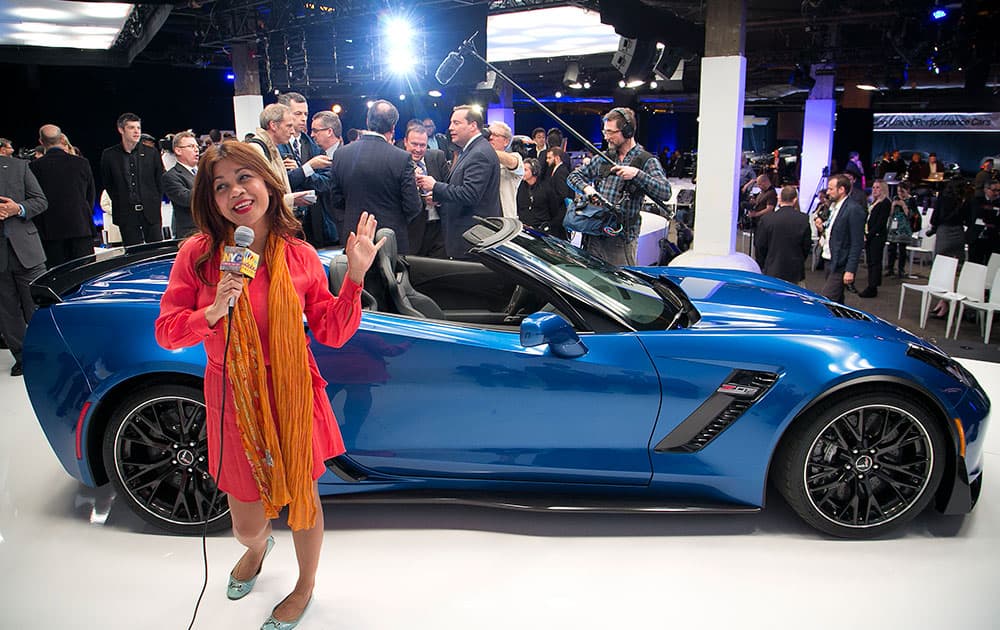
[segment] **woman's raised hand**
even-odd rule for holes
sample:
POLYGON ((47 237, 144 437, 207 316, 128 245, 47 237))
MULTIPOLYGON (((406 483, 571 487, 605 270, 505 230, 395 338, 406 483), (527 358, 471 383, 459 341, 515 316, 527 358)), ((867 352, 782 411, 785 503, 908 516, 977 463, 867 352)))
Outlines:
POLYGON ((365 274, 372 264, 377 252, 384 244, 386 240, 384 237, 375 244, 374 239, 377 227, 377 221, 374 216, 364 211, 359 220, 356 232, 352 232, 349 236, 344 251, 348 259, 348 275, 355 284, 361 284, 365 274))

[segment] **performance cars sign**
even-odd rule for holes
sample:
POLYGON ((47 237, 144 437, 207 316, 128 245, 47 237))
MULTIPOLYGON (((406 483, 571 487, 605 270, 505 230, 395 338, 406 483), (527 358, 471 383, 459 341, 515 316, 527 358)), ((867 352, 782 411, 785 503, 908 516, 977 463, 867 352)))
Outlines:
POLYGON ((906 113, 874 114, 874 131, 952 131, 975 132, 1000 132, 1000 112, 987 112, 985 113, 930 113, 910 114, 906 113))

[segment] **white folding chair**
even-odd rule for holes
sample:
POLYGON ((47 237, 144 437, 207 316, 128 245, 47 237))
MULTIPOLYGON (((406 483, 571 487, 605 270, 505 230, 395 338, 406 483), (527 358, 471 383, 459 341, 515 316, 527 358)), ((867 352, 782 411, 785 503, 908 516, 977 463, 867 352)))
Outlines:
POLYGON ((948 301, 948 313, 945 338, 950 335, 956 303, 973 302, 984 303, 985 290, 986 266, 975 263, 965 263, 959 275, 957 289, 953 291, 929 291, 930 295, 948 301))
POLYGON ((938 255, 933 261, 930 274, 929 282, 925 284, 901 283, 900 301, 897 319, 901 319, 906 289, 914 290, 922 294, 919 321, 920 328, 925 328, 928 312, 928 304, 930 291, 946 292, 953 291, 955 287, 955 278, 959 259, 953 257, 938 255))
POLYGON ((988 261, 987 265, 986 286, 992 287, 994 279, 1000 269, 1000 253, 992 253, 988 261))
POLYGON ((907 246, 908 260, 908 264, 907 275, 913 275, 913 265, 915 256, 920 256, 922 266, 925 258, 933 257, 936 240, 936 234, 930 236, 922 235, 920 238, 919 245, 907 246))
POLYGON ((959 303, 958 321, 956 325, 955 337, 957 338, 959 329, 966 306, 977 311, 977 319, 980 323, 980 332, 984 334, 984 344, 988 344, 992 325, 993 315, 995 312, 1000 311, 1000 273, 994 276, 991 287, 990 300, 987 302, 964 302, 959 303), (982 320, 985 315, 985 322, 982 320))

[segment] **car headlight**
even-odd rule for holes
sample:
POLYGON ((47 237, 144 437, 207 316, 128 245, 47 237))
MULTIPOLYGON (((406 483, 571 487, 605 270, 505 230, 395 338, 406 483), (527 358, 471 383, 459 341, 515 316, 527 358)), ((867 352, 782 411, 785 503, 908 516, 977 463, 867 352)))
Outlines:
POLYGON ((944 353, 922 346, 910 343, 906 354, 951 375, 968 388, 981 389, 975 377, 959 363, 944 353))

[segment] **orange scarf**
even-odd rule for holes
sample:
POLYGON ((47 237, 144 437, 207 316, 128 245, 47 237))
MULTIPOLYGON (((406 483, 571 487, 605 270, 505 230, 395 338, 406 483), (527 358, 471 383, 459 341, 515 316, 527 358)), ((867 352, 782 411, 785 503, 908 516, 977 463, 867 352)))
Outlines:
POLYGON ((312 528, 316 517, 312 473, 313 394, 308 352, 302 319, 302 307, 291 279, 285 254, 285 240, 271 233, 266 245, 264 258, 271 275, 268 299, 269 337, 273 388, 278 418, 275 423, 268 395, 269 387, 259 334, 248 296, 247 280, 233 311, 232 354, 229 369, 229 380, 233 390, 240 436, 267 518, 276 518, 279 510, 286 504, 290 505, 288 523, 292 531, 312 528))

